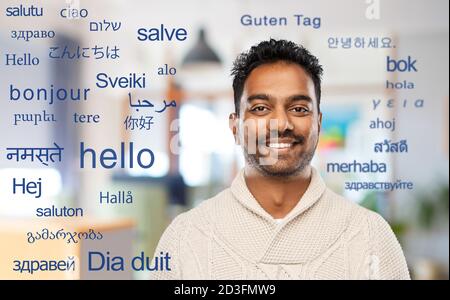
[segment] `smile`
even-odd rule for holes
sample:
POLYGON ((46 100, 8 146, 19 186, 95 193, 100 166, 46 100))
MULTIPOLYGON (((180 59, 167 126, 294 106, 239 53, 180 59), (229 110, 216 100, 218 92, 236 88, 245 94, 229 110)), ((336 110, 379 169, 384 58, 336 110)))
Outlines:
POLYGON ((268 146, 269 148, 280 149, 285 149, 289 148, 294 144, 290 143, 269 143, 268 146))

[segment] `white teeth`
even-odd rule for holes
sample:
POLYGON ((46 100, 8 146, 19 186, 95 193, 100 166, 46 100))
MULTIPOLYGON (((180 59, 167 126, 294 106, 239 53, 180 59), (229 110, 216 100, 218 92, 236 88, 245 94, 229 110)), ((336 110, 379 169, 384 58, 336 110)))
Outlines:
POLYGON ((291 147, 292 144, 288 143, 269 143, 268 147, 269 146, 271 148, 276 148, 278 149, 287 148, 291 147))

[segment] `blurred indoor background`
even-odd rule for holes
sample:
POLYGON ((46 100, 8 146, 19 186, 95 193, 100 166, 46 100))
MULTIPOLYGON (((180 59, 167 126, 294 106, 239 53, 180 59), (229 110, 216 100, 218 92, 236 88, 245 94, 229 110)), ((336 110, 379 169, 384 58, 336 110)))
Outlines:
MULTIPOLYGON (((243 158, 228 129, 228 116, 234 109, 230 70, 236 54, 269 37, 289 39, 303 45, 318 57, 324 68, 322 97, 323 129, 320 145, 313 162, 332 190, 381 214, 392 226, 403 247, 413 279, 448 278, 449 267, 448 170, 449 35, 448 0, 414 0, 380 1, 380 19, 371 20, 366 17, 367 4, 365 0, 335 0, 270 1, 264 0, 194 1, 122 1, 114 0, 25 2, 44 7, 44 17, 25 18, 5 18, 5 7, 20 5, 19 1, 6 1, 0 3, 1 46, 2 50, 0 129, 2 154, 7 147, 59 144, 65 148, 63 162, 46 167, 34 162, 19 164, 6 158, 6 154, 0 155, 0 278, 13 278, 11 257, 24 250, 24 257, 46 257, 47 249, 26 243, 25 231, 49 225, 53 221, 35 218, 35 207, 58 206, 83 207, 88 224, 70 219, 56 222, 76 228, 89 228, 89 223, 110 232, 109 247, 124 248, 123 253, 145 253, 151 256, 164 229, 177 214, 195 206, 228 186, 243 163, 243 158), (120 142, 134 142, 134 149, 149 148, 155 153, 155 164, 150 168, 79 169, 79 141, 98 151, 107 148, 120 149, 120 142), (91 87, 89 100, 81 104, 50 105, 38 101, 14 102, 9 100, 10 83, 23 87, 91 87), (151 99, 160 106, 164 99, 176 101, 177 107, 155 116, 150 130, 127 130, 124 125, 125 118, 138 112, 129 105, 129 92, 143 99, 151 99), (69 61, 49 59, 49 48, 57 45, 116 46, 120 47, 120 58, 113 60, 84 59, 69 61), (255 16, 291 16, 298 13, 321 18, 321 27, 317 29, 292 25, 283 27, 242 26, 239 18, 246 13, 255 16), (147 74, 147 87, 141 90, 95 88, 96 75, 101 72, 114 76, 126 76, 131 72, 147 74), (146 42, 137 40, 137 28, 157 27, 161 24, 170 27, 185 27, 189 38, 183 42, 146 42), (354 161, 385 161, 390 165, 386 174, 326 173, 326 163, 354 161), (42 177, 45 194, 40 200, 24 200, 12 194, 11 181, 14 176, 42 177), (345 181, 394 181, 398 179, 414 182, 414 190, 386 191, 349 191, 344 189, 345 181), (390 37, 393 47, 379 48, 329 48, 329 40, 336 37, 390 37), (386 73, 386 56, 398 58, 411 56, 418 60, 419 72, 411 74, 386 73), (13 114, 44 111, 56 114, 58 122, 34 126, 29 124, 13 125, 13 114), (99 203, 99 191, 133 191, 133 205, 107 205, 99 203), (41 59, 39 65, 32 67, 5 67, 5 53, 20 53, 29 52, 41 59), (409 153, 373 153, 373 143, 386 140, 407 139, 409 153), (19 41, 11 38, 11 30, 45 30, 55 30, 56 38, 19 41), (90 32, 90 21, 121 21, 120 31, 90 32), (71 5, 89 10, 88 18, 66 19, 59 16, 60 9, 71 5), (378 118, 387 120, 396 118, 396 131, 369 129, 369 121, 378 118), (100 115, 99 124, 73 124, 73 112, 100 115), (386 81, 414 81, 416 89, 386 89, 386 81), (157 69, 166 65, 176 68, 176 76, 158 76, 157 69), (179 139, 179 154, 169 151, 170 144, 179 139), (418 108, 412 104, 415 99, 425 99, 424 108, 418 108), (382 99, 382 104, 374 111, 372 99, 382 99), (388 99, 395 99, 397 104, 392 108, 386 105, 388 99), (174 120, 178 120, 176 128, 170 128, 174 120), (404 98, 410 101, 404 106, 404 98)), ((145 278, 145 273, 119 274, 123 278, 145 278)), ((82 253, 82 249, 63 250, 64 253, 82 253)), ((89 278, 88 274, 82 273, 75 278, 89 278)))

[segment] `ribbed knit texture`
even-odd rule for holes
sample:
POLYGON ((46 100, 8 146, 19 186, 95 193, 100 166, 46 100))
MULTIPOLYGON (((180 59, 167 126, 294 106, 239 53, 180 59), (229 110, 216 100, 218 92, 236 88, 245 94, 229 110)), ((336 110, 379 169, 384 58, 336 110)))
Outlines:
POLYGON ((313 168, 310 185, 296 206, 283 220, 280 225, 262 208, 250 192, 245 182, 243 169, 240 171, 230 187, 212 198, 202 202, 199 206, 176 217, 163 234, 155 253, 168 252, 172 258, 170 263, 171 271, 160 271, 152 272, 151 279, 410 279, 405 259, 401 248, 390 227, 381 216, 347 200, 328 189, 317 171, 313 168))

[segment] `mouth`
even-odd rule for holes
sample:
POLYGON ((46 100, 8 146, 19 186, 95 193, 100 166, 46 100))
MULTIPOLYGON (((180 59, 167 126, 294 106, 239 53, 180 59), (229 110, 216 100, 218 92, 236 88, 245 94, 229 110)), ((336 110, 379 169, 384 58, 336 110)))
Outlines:
POLYGON ((294 150, 294 148, 300 144, 299 142, 293 140, 289 140, 283 141, 278 140, 277 142, 273 141, 268 141, 266 144, 266 148, 273 152, 277 153, 277 155, 280 155, 289 153, 294 150))
POLYGON ((268 143, 267 146, 268 147, 272 149, 287 149, 293 146, 295 144, 293 143, 268 143))

